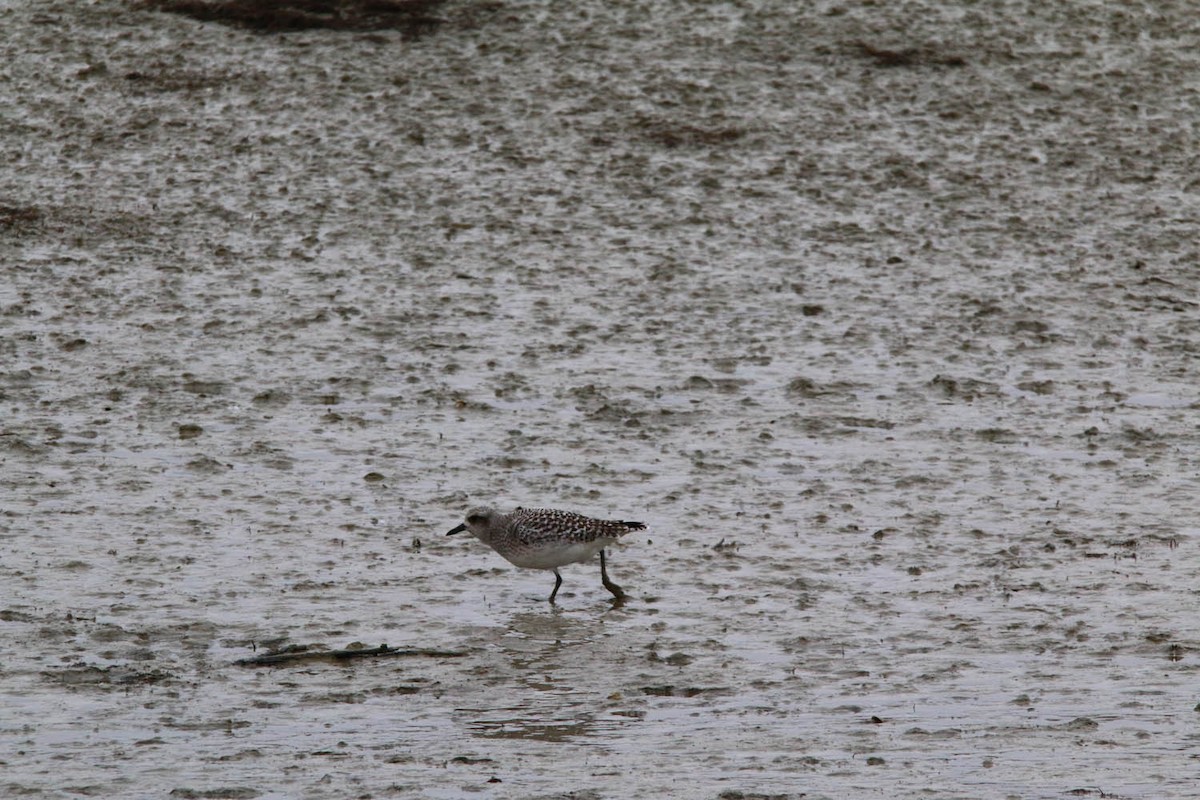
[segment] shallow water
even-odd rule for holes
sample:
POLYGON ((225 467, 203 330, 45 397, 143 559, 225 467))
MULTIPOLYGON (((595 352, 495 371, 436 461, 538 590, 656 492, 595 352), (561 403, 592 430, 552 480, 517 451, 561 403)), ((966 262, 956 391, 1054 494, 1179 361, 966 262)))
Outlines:
POLYGON ((2 796, 351 797, 1193 797, 1196 774, 1198 385, 1200 208, 1193 175, 1197 23, 1188 4, 990 4, 590 3, 445 7, 446 24, 429 36, 313 32, 265 36, 103 2, 15 4, 2 11, 0 77, 12 102, 0 191, 0 586, 0 755, 2 796), (611 552, 610 573, 632 599, 613 609, 593 564, 566 568, 558 608, 545 604, 553 576, 514 569, 476 542, 442 536, 475 504, 544 505, 649 523, 611 552), (343 648, 354 643, 463 653, 250 669, 235 661, 292 644, 343 648), (858 44, 915 53, 901 66, 883 66, 858 44))

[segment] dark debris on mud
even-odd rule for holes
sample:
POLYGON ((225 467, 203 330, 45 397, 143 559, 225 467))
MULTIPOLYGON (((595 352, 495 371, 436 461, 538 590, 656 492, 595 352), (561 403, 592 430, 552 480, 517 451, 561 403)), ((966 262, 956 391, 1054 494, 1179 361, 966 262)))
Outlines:
POLYGON ((411 657, 452 658, 464 657, 468 653, 461 651, 450 651, 427 649, 404 649, 392 648, 385 644, 377 647, 369 648, 358 645, 352 645, 344 649, 332 650, 304 645, 297 645, 278 651, 235 661, 238 666, 287 666, 318 661, 342 662, 360 658, 404 656, 411 657))
POLYGON ((959 67, 967 65, 966 58, 956 53, 948 53, 931 46, 892 48, 879 47, 860 41, 854 44, 863 56, 871 59, 874 66, 883 68, 900 67, 936 66, 959 67))
POLYGON ((209 789, 196 789, 188 787, 181 787, 172 790, 169 794, 170 797, 186 800, 249 800, 258 797, 262 794, 259 790, 248 787, 221 787, 209 789))
POLYGON ((143 6, 208 22, 217 22, 267 33, 317 29, 360 31, 399 30, 410 40, 436 31, 446 20, 435 14, 446 0, 143 0, 143 6))

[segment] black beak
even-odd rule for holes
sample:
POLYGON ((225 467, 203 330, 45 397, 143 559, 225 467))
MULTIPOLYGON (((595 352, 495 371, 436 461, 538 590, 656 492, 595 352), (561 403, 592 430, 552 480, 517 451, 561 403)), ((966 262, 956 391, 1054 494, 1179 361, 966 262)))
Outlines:
POLYGON ((446 533, 447 537, 448 536, 460 533, 467 529, 466 523, 459 525, 446 533))

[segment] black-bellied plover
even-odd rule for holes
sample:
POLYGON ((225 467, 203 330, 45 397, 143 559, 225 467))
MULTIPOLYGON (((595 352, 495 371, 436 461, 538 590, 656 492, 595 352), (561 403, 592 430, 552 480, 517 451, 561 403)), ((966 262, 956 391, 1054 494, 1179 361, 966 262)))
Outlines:
POLYGON ((602 583, 619 602, 625 598, 625 592, 607 577, 604 548, 631 531, 645 529, 646 525, 640 522, 595 519, 571 512, 552 509, 534 509, 518 508, 507 515, 488 506, 469 510, 465 522, 450 530, 447 535, 468 531, 517 567, 533 569, 553 570, 557 581, 548 601, 553 604, 562 581, 557 567, 588 560, 599 552, 602 583))

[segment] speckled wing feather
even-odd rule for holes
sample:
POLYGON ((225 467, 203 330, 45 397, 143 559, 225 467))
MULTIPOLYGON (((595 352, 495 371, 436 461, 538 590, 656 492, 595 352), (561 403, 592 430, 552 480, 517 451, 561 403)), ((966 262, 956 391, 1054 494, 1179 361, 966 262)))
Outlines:
POLYGON ((590 542, 600 539, 616 539, 634 530, 644 530, 644 523, 595 519, 572 512, 553 509, 538 508, 534 509, 518 508, 508 517, 513 532, 524 544, 534 544, 550 540, 582 542, 590 542))

